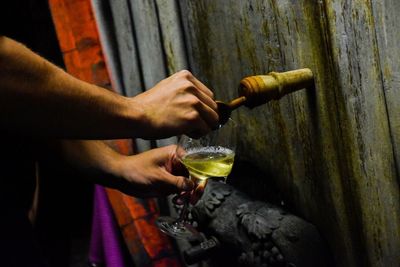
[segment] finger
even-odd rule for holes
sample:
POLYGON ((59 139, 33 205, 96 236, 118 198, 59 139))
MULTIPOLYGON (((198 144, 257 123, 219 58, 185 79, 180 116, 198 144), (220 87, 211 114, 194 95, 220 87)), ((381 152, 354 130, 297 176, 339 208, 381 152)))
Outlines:
POLYGON ((206 94, 193 84, 193 87, 189 87, 188 90, 188 92, 192 93, 194 95, 203 103, 209 107, 216 112, 217 112, 218 108, 218 106, 216 102, 208 95, 206 94))
MULTIPOLYGON (((180 153, 182 157, 182 155, 186 154, 186 151, 178 151, 175 153, 173 154, 171 162, 171 169, 170 173, 177 176, 183 176, 188 177, 189 175, 189 173, 187 169, 178 158, 178 154, 176 154, 176 153, 180 153)), ((178 147, 177 150, 183 150, 183 148, 182 147, 178 147)))
POLYGON ((172 75, 175 77, 184 77, 184 79, 186 79, 190 81, 200 90, 211 98, 212 98, 213 100, 214 96, 213 92, 196 78, 190 71, 186 70, 182 70, 172 75))
POLYGON ((187 177, 179 176, 173 176, 176 180, 175 184, 177 188, 183 191, 190 191, 194 188, 194 184, 192 180, 185 178, 187 177))
POLYGON ((199 182, 194 190, 192 190, 192 192, 190 200, 190 204, 195 205, 202 196, 204 192, 205 188, 206 185, 208 180, 204 180, 200 182, 199 182))
POLYGON ((199 115, 196 120, 191 122, 191 124, 196 125, 196 127, 192 127, 192 131, 186 133, 189 137, 197 139, 206 134, 210 132, 212 128, 208 126, 208 125, 199 115))
POLYGON ((199 89, 205 94, 209 96, 212 99, 214 99, 214 95, 212 91, 206 86, 195 77, 196 76, 191 75, 190 77, 189 75, 189 80, 199 89))
POLYGON ((213 129, 216 127, 219 121, 219 118, 218 113, 202 102, 198 102, 200 103, 197 103, 196 110, 198 111, 199 115, 206 124, 207 124, 208 128, 213 129))
POLYGON ((166 183, 172 186, 178 191, 190 191, 193 189, 194 185, 194 184, 192 181, 185 177, 181 176, 175 176, 171 174, 166 171, 165 180, 166 183))

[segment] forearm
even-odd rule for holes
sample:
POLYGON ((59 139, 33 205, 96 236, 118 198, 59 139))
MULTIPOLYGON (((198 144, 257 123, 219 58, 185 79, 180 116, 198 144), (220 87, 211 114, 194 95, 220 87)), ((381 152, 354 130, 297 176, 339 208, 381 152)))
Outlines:
POLYGON ((102 139, 132 137, 138 125, 142 125, 140 109, 135 110, 135 106, 130 103, 130 99, 91 84, 84 82, 73 77, 62 70, 34 53, 24 46, 6 37, 0 37, 0 124, 3 131, 34 136, 88 139, 102 139))
POLYGON ((85 174, 86 177, 93 182, 109 187, 116 188, 120 188, 124 179, 118 174, 121 170, 121 162, 125 156, 116 152, 103 141, 91 140, 61 140, 56 142, 56 153, 60 154, 62 159, 75 169, 85 174))
POLYGON ((63 140, 59 144, 58 149, 64 159, 71 165, 77 169, 85 173, 86 177, 96 183, 119 190, 127 194, 139 197, 151 197, 165 195, 178 192, 182 190, 190 191, 193 187, 193 183, 188 179, 182 176, 175 176, 183 166, 177 161, 175 156, 176 146, 169 146, 151 150, 143 153, 131 156, 127 156, 117 153, 102 141, 63 140))

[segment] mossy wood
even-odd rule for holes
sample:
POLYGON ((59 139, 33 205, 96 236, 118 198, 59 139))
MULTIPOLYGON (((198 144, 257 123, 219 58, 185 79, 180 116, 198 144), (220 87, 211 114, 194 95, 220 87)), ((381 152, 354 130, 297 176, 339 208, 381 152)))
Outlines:
POLYGON ((398 266, 400 262, 400 220, 399 189, 400 95, 400 56, 398 51, 400 36, 400 1, 288 1, 223 1, 180 1, 181 13, 188 50, 189 60, 192 71, 209 86, 215 90, 218 99, 229 100, 237 97, 237 89, 240 79, 247 76, 309 67, 315 75, 315 89, 295 92, 279 100, 251 110, 240 108, 232 114, 239 124, 241 134, 238 155, 240 159, 249 161, 269 175, 249 183, 245 181, 236 182, 248 191, 261 196, 259 189, 273 184, 287 206, 316 225, 328 242, 338 266, 398 266))
POLYGON ((400 266, 400 197, 399 193, 400 143, 400 66, 399 62, 400 18, 400 2, 395 0, 369 1, 351 0, 278 0, 183 0, 179 1, 157 0, 153 1, 136 1, 131 5, 139 62, 146 88, 163 75, 187 66, 199 79, 215 91, 216 98, 227 102, 237 97, 239 82, 244 77, 304 68, 310 68, 314 75, 315 87, 308 90, 301 90, 253 109, 242 107, 232 113, 239 126, 240 140, 237 156, 241 162, 249 161, 264 173, 255 179, 244 181, 232 181, 239 189, 266 201, 272 197, 285 204, 285 208, 315 224, 328 243, 337 266, 400 266))

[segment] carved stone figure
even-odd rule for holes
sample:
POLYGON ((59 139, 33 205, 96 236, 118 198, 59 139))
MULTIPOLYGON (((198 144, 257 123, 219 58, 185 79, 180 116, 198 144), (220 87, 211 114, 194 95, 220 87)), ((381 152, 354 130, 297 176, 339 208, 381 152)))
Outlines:
MULTIPOLYGON (((330 266, 330 262, 325 245, 315 227, 302 219, 286 212, 279 207, 260 201, 253 201, 247 196, 230 186, 219 182, 209 181, 203 196, 191 211, 193 220, 196 222, 198 230, 205 234, 209 239, 198 246, 199 250, 206 252, 213 250, 210 262, 210 266, 308 266, 330 266)), ((201 252, 194 249, 186 252, 187 258, 201 259, 201 252)))

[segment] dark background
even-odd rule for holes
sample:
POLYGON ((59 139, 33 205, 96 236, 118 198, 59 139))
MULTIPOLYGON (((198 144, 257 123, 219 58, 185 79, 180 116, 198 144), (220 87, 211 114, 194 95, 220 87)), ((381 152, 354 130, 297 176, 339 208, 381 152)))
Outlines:
MULTIPOLYGON (((92 207, 93 185, 65 165, 47 149, 47 143, 36 139, 35 147, 39 148, 41 156, 38 161, 40 180, 40 188, 38 212, 34 228, 36 237, 40 244, 44 255, 49 262, 51 266, 75 266, 86 266, 90 233, 92 207)), ((0 1, 0 24, 1 34, 14 39, 24 44, 34 51, 60 67, 64 68, 62 55, 58 43, 47 0, 13 0, 13 1, 0 1)), ((8 140, 12 142, 18 142, 18 138, 8 140)), ((23 258, 24 251, 20 251, 23 258)), ((34 172, 31 177, 34 179, 34 172)))

